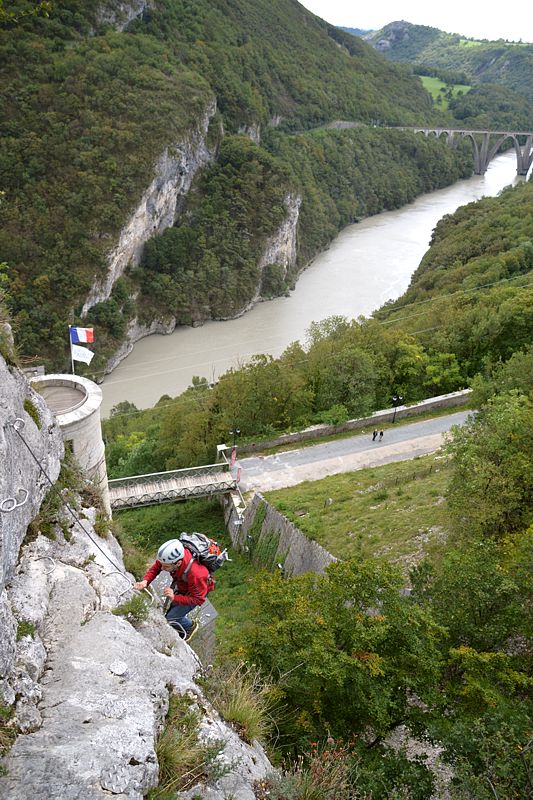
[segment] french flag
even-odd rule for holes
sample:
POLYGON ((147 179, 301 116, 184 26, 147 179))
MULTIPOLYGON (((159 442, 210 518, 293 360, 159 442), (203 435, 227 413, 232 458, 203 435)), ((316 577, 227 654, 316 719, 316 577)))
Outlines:
POLYGON ((75 327, 69 326, 70 330, 70 340, 72 344, 81 343, 92 343, 94 340, 94 329, 92 328, 75 327))

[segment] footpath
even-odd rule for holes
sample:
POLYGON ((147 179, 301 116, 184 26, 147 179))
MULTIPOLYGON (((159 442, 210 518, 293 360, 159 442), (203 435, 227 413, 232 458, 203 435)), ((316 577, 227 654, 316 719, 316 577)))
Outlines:
POLYGON ((317 481, 327 476, 414 458, 437 451, 443 443, 446 435, 454 425, 462 425, 472 411, 466 410, 428 420, 386 428, 382 441, 377 438, 374 442, 371 433, 362 433, 343 439, 287 451, 268 456, 257 456, 239 459, 235 466, 241 470, 240 485, 241 491, 265 491, 289 487, 308 480, 317 481))

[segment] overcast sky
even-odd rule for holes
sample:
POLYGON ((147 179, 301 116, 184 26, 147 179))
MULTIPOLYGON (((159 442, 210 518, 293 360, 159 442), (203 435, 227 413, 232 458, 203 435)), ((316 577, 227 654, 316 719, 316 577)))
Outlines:
POLYGON ((447 32, 459 33, 472 38, 495 40, 502 38, 512 41, 521 41, 533 43, 533 3, 529 0, 520 0, 516 3, 506 3, 499 7, 507 9, 505 14, 495 9, 493 0, 441 0, 435 3, 428 0, 385 0, 361 2, 354 0, 300 0, 301 4, 314 13, 331 23, 338 26, 377 30, 392 21, 403 20, 411 23, 435 27, 447 32))

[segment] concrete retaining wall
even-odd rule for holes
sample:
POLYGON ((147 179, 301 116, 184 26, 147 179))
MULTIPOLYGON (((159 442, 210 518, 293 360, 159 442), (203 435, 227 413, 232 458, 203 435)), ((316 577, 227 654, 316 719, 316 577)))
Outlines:
POLYGON ((293 576, 309 571, 323 573, 326 567, 336 559, 318 543, 308 539, 299 529, 274 507, 268 503, 260 493, 256 493, 247 507, 241 517, 237 509, 235 498, 225 495, 222 500, 226 525, 235 548, 240 552, 259 548, 268 549, 269 540, 277 543, 276 550, 272 552, 272 567, 277 563, 281 564, 286 575, 293 576), (264 518, 259 526, 256 522, 264 513, 264 518))

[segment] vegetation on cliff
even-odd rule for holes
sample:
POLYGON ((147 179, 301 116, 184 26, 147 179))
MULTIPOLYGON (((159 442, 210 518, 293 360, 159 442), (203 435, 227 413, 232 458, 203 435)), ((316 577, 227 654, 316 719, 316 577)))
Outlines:
MULTIPOLYGON (((162 0, 120 30, 125 11, 120 4, 66 0, 51 4, 47 16, 23 16, 28 5, 19 0, 11 5, 16 17, 0 18, 0 70, 4 108, 0 162, 4 203, 0 248, 10 268, 10 305, 22 354, 37 355, 49 365, 65 368, 68 355, 66 324, 76 321, 92 284, 105 276, 108 256, 121 229, 152 179, 154 164, 165 148, 187 140, 214 98, 219 110, 208 138, 215 154, 222 134, 255 131, 272 123, 287 135, 342 117, 368 123, 376 115, 394 124, 418 124, 431 118, 431 102, 425 90, 403 67, 388 64, 362 42, 316 18, 299 5, 282 0, 229 3, 200 0, 162 0), (108 20, 117 18, 116 31, 108 20)), ((240 172, 242 198, 239 218, 231 223, 237 234, 232 252, 209 235, 204 262, 192 252, 185 275, 171 282, 172 308, 181 309, 184 283, 193 295, 204 290, 206 280, 215 294, 220 283, 228 284, 223 296, 192 312, 205 315, 242 308, 253 294, 252 283, 258 279, 257 254, 279 219, 283 205, 269 215, 254 189, 255 172, 243 174, 240 147, 230 143, 221 152, 222 160, 201 184, 208 197, 205 211, 199 210, 188 237, 202 248, 202 215, 206 225, 216 203, 231 200, 236 184, 229 172, 240 172), (260 218, 262 222, 251 244, 245 230, 260 218)), ((134 294, 155 280, 142 272, 124 280, 110 299, 95 309, 86 321, 97 325, 99 368, 122 340, 128 320, 149 312, 143 301, 137 309, 134 294)), ((266 149, 257 145, 256 157, 265 171, 265 193, 290 189, 291 181, 281 179, 289 166, 279 157, 274 168, 266 149)), ((152 313, 165 314, 167 308, 152 308, 164 281, 159 275, 149 288, 152 313)), ((277 270, 265 284, 270 293, 285 290, 277 270)), ((322 227, 335 233, 337 221, 326 214, 322 227)), ((455 163, 445 181, 455 180, 458 168, 455 163)), ((218 234, 222 220, 216 210, 214 226, 218 234)), ((190 319, 190 309, 184 309, 184 320, 190 319)))

